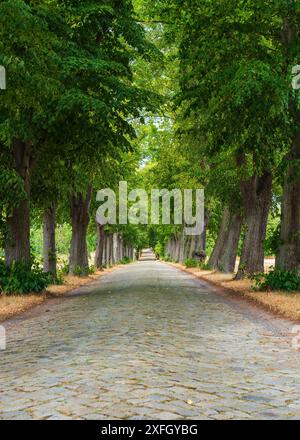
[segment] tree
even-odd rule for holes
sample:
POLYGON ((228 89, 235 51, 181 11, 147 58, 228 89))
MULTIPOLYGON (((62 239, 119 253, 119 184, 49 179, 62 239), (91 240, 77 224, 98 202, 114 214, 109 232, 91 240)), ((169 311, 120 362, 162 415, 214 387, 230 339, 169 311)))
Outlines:
POLYGON ((105 163, 107 157, 117 161, 122 152, 131 150, 131 140, 136 136, 130 120, 140 117, 143 109, 153 109, 154 94, 135 86, 132 80, 132 66, 138 56, 148 58, 155 52, 154 47, 147 42, 143 28, 134 21, 131 1, 125 1, 95 2, 91 2, 83 7, 76 1, 69 1, 71 9, 67 11, 69 19, 72 23, 73 38, 81 50, 67 62, 66 74, 71 76, 68 82, 68 93, 62 100, 64 115, 70 128, 68 139, 72 141, 74 147, 70 173, 73 177, 71 203, 73 233, 70 258, 70 271, 73 272, 75 267, 80 267, 86 272, 87 258, 81 256, 86 254, 86 233, 89 220, 89 210, 92 194, 92 189, 97 181, 97 171, 102 175, 101 168, 105 163), (87 185, 85 190, 82 185, 82 175, 86 176, 87 185), (78 90, 69 86, 73 79, 78 90), (70 123, 76 121, 76 128, 70 123), (65 114, 65 103, 68 108, 65 114), (80 136, 84 132, 84 139, 80 136))
MULTIPOLYGON (((300 149, 300 133, 299 129, 300 117, 299 100, 296 92, 289 88, 288 98, 289 102, 289 113, 291 121, 292 131, 292 138, 289 151, 286 157, 285 168, 284 187, 282 201, 282 213, 280 239, 280 245, 276 260, 276 267, 285 270, 299 270, 300 266, 300 186, 299 171, 300 149)), ((284 56, 283 74, 285 78, 290 79, 290 74, 294 65, 299 63, 299 53, 300 41, 299 36, 300 16, 299 5, 297 1, 289 0, 282 12, 283 19, 281 35, 281 43, 284 56)))
MULTIPOLYGON (((282 73, 284 58, 279 38, 282 27, 282 14, 284 2, 270 2, 266 5, 252 1, 247 2, 215 1, 208 0, 198 4, 188 1, 182 2, 170 1, 162 13, 172 17, 175 26, 180 26, 180 42, 179 47, 181 87, 179 102, 183 107, 185 121, 191 121, 191 116, 196 115, 192 133, 198 133, 198 138, 204 138, 207 146, 207 155, 212 157, 226 151, 230 153, 235 162, 240 177, 239 188, 242 200, 246 229, 238 278, 264 270, 264 243, 269 209, 271 204, 272 182, 284 154, 289 135, 289 121, 286 108, 287 82, 282 73), (176 9, 180 2, 182 8, 176 9)), ((174 33, 174 24, 169 26, 174 33)))
POLYGON ((0 109, 0 134, 1 144, 0 161, 5 174, 18 181, 18 185, 10 189, 10 203, 2 206, 2 218, 5 218, 5 252, 7 265, 11 266, 14 261, 21 261, 30 264, 30 244, 29 240, 30 228, 30 210, 29 206, 30 192, 30 173, 34 162, 34 158, 39 148, 39 142, 42 132, 40 121, 43 117, 43 113, 47 104, 57 92, 58 84, 56 76, 56 68, 54 47, 57 43, 56 35, 49 29, 42 13, 47 13, 47 5, 40 2, 33 6, 29 2, 7 0, 0 3, 0 62, 6 67, 8 80, 7 91, 1 96, 0 109))
POLYGON ((9 266, 15 261, 30 263, 29 224, 32 177, 35 187, 32 201, 44 209, 45 229, 45 270, 55 271, 55 257, 50 261, 55 251, 55 205, 61 200, 55 200, 52 191, 57 195, 63 192, 68 196, 73 230, 70 258, 71 273, 77 267, 87 272, 86 234, 89 222, 89 211, 94 185, 102 184, 99 177, 104 175, 101 169, 112 158, 119 166, 122 152, 131 150, 135 132, 131 121, 140 117, 143 110, 154 108, 155 95, 133 84, 132 67, 139 56, 148 59, 159 54, 155 47, 147 42, 143 28, 134 21, 131 1, 95 1, 84 5, 77 0, 28 2, 7 0, 1 3, 1 63, 6 66, 9 79, 9 87, 1 102, 0 140, 6 151, 1 152, 1 165, 22 197, 14 195, 4 201, 1 211, 5 225, 6 259, 9 266), (38 193, 41 186, 44 191, 42 202, 38 193), (50 169, 55 177, 52 182, 50 169))

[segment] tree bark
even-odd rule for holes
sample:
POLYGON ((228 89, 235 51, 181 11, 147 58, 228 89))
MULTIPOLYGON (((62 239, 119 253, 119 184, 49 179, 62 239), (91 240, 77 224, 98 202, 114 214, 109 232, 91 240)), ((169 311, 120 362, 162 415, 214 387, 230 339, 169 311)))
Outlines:
POLYGON ((239 241, 241 233, 242 223, 242 217, 241 213, 237 212, 232 214, 229 223, 225 241, 224 242, 218 265, 219 265, 219 270, 225 273, 233 273, 235 270, 236 261, 239 241))
POLYGON ((272 177, 271 173, 266 172, 261 176, 252 176, 249 180, 241 182, 241 190, 244 208, 245 216, 246 232, 244 240, 240 263, 236 279, 241 279, 258 272, 264 272, 264 242, 266 237, 266 233, 268 217, 271 204, 272 188, 272 177))
MULTIPOLYGON (((285 270, 300 270, 300 184, 298 168, 298 164, 300 160, 300 132, 294 136, 291 152, 288 157, 289 163, 288 169, 285 178, 282 202, 281 227, 280 242, 279 250, 276 259, 276 267, 285 270)), ((298 112, 298 124, 300 121, 300 112, 298 112)))
POLYGON ((190 239, 189 247, 187 257, 189 259, 193 259, 194 255, 196 242, 195 240, 195 236, 191 236, 190 239))
POLYGON ((113 265, 112 264, 112 235, 111 233, 107 233, 106 236, 106 256, 106 264, 109 266, 113 265))
POLYGON ((204 223, 204 228, 201 234, 193 237, 192 244, 194 248, 190 250, 190 254, 192 255, 192 258, 200 259, 202 262, 205 261, 206 257, 206 251, 207 235, 207 231, 209 220, 209 212, 206 208, 205 210, 204 223))
POLYGON ((234 273, 236 261, 239 240, 241 232, 242 222, 242 216, 240 212, 233 212, 226 206, 224 210, 219 233, 214 249, 209 260, 210 267, 225 273, 234 273))
POLYGON ((102 270, 105 263, 104 262, 104 252, 105 238, 105 234, 104 225, 97 224, 97 244, 95 258, 95 267, 98 269, 102 270))
POLYGON ((117 263, 120 261, 119 255, 120 253, 120 235, 117 233, 115 233, 113 237, 113 241, 114 255, 114 262, 117 263))
POLYGON ((204 222, 204 229, 201 235, 200 234, 200 239, 199 244, 203 253, 206 254, 207 235, 207 231, 210 217, 210 212, 205 207, 204 222))
POLYGON ((71 206, 72 230, 72 236, 70 256, 70 274, 74 274, 79 272, 82 274, 87 274, 89 268, 87 246, 87 231, 90 219, 89 212, 92 193, 92 188, 89 187, 86 195, 79 193, 72 195, 71 206))
POLYGON ((190 251, 192 243, 192 236, 188 236, 185 238, 184 253, 184 260, 189 259, 190 251))
POLYGON ((230 219, 230 211, 228 207, 229 206, 225 206, 223 213, 219 231, 216 242, 215 243, 214 248, 208 262, 208 265, 213 269, 219 269, 219 263, 222 253, 222 251, 227 232, 230 219))
POLYGON ((177 231, 175 238, 175 262, 178 263, 179 263, 180 257, 180 238, 181 234, 178 232, 177 231))
POLYGON ((123 239, 121 235, 119 235, 118 242, 118 261, 121 261, 123 258, 124 253, 123 250, 123 239))
POLYGON ((176 253, 177 249, 177 242, 176 235, 174 234, 171 239, 170 246, 170 256, 172 261, 176 261, 177 255, 176 253))
POLYGON ((179 263, 183 263, 184 261, 184 260, 185 240, 185 228, 183 224, 179 237, 179 250, 178 259, 179 263))
POLYGON ((29 206, 30 190, 30 173, 31 151, 31 146, 27 143, 14 139, 13 144, 14 168, 21 178, 23 182, 24 190, 26 194, 26 198, 16 207, 12 211, 11 215, 7 219, 7 234, 5 244, 5 257, 7 266, 11 267, 14 262, 22 262, 30 266, 31 262, 30 249, 30 210, 29 206))
POLYGON ((170 237, 168 241, 166 249, 166 253, 168 258, 173 259, 172 255, 173 253, 173 237, 170 237))
MULTIPOLYGON (((281 225, 281 229, 279 250, 276 259, 276 268, 286 270, 300 270, 300 183, 298 165, 300 158, 300 133, 299 129, 300 117, 300 112, 297 108, 297 103, 294 93, 289 100, 289 109, 290 115, 294 122, 295 130, 290 151, 287 157, 288 165, 284 183, 282 202, 281 225)), ((293 61, 293 51, 289 50, 293 47, 294 41, 297 36, 297 29, 293 23, 293 17, 285 17, 281 38, 281 42, 286 53, 286 66, 284 74, 287 75, 293 61)))
POLYGON ((113 251, 113 234, 111 234, 113 233, 109 234, 109 264, 112 266, 114 264, 113 251))
POLYGON ((106 266, 107 266, 107 236, 106 232, 104 232, 103 237, 103 254, 102 261, 103 267, 106 266))
POLYGON ((106 236, 106 262, 107 266, 110 266, 110 234, 107 233, 106 236))
POLYGON ((56 207, 54 203, 49 208, 45 210, 43 218, 43 258, 44 256, 43 269, 45 273, 51 273, 55 278, 57 271, 56 243, 56 207))

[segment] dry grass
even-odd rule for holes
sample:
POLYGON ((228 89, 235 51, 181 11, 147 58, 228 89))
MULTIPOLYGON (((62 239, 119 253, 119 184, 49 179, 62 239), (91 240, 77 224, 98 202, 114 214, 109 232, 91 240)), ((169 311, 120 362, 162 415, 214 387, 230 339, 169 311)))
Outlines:
POLYGON ((29 309, 42 303, 46 300, 46 294, 41 294, 39 295, 32 295, 4 296, 0 296, 0 322, 1 322, 11 317, 19 314, 24 312, 29 309))
POLYGON ((9 318, 22 313, 33 307, 41 304, 50 297, 60 297, 80 287, 91 283, 98 279, 105 274, 112 272, 120 266, 117 265, 113 267, 102 271, 98 271, 94 274, 85 277, 69 276, 64 277, 64 285, 54 285, 48 286, 47 290, 40 294, 14 295, 8 296, 0 295, 0 322, 2 322, 9 318))
POLYGON ((288 293, 279 291, 269 292, 257 292, 253 290, 251 281, 247 280, 235 281, 232 274, 225 274, 215 271, 202 270, 197 268, 187 269, 184 265, 176 264, 171 264, 186 271, 215 285, 220 286, 235 294, 248 298, 276 313, 282 316, 293 320, 300 321, 300 292, 288 293))

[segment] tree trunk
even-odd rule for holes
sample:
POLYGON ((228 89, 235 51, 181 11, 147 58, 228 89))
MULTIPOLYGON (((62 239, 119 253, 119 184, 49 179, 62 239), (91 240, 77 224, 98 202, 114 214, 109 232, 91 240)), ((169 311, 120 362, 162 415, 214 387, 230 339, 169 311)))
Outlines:
POLYGON ((219 231, 216 242, 215 243, 214 248, 208 262, 209 267, 213 269, 219 269, 219 263, 222 253, 223 246, 228 228, 229 223, 230 219, 230 211, 228 207, 229 206, 225 206, 223 213, 219 231))
POLYGON ((183 263, 184 261, 184 257, 185 241, 185 228, 183 225, 182 228, 181 232, 179 236, 179 252, 178 259, 179 263, 183 263))
POLYGON ((224 210, 219 233, 214 249, 209 260, 210 267, 225 273, 230 273, 234 272, 238 247, 242 224, 242 215, 238 212, 231 212, 227 205, 224 210))
POLYGON ((173 251, 173 237, 170 237, 167 244, 166 253, 167 257, 171 259, 174 257, 172 257, 173 251))
POLYGON ((95 267, 98 269, 102 270, 105 263, 104 262, 104 252, 105 238, 105 234, 104 225, 97 224, 97 238, 98 236, 95 258, 95 267))
POLYGON ((190 251, 192 243, 192 236, 188 236, 185 238, 184 255, 184 260, 185 260, 189 259, 190 251))
POLYGON ((193 258, 200 259, 201 262, 205 261, 206 257, 206 251, 207 235, 207 231, 209 220, 209 212, 206 208, 205 210, 204 223, 204 228, 201 234, 199 235, 194 236, 194 238, 193 242, 194 248, 192 252, 191 251, 192 257, 193 258))
POLYGON ((119 262, 120 261, 119 254, 120 237, 118 233, 114 233, 113 236, 113 263, 115 264, 119 262))
POLYGON ((189 247, 187 257, 188 259, 192 259, 194 258, 195 246, 196 245, 195 236, 191 236, 190 239, 189 247))
POLYGON ((178 263, 179 263, 180 255, 180 233, 177 232, 175 238, 175 262, 178 263))
POLYGON ((107 233, 106 236, 106 262, 107 266, 110 266, 110 234, 107 233))
POLYGON ((73 195, 71 203, 72 231, 72 238, 70 256, 70 274, 80 273, 81 274, 87 274, 89 268, 86 237, 90 218, 89 211, 92 193, 92 189, 90 186, 85 197, 81 192, 73 195))
POLYGON ((113 234, 111 234, 113 233, 109 234, 109 260, 111 267, 114 263, 113 254, 113 234))
MULTIPOLYGON (((288 158, 290 164, 289 165, 285 179, 282 203, 281 230, 279 251, 276 260, 276 267, 285 270, 300 269, 300 184, 298 168, 298 164, 300 160, 300 133, 297 133, 293 141, 292 150, 288 158)), ((298 112, 298 118, 300 122, 300 112, 298 112)))
POLYGON ((176 261, 176 256, 177 244, 176 235, 173 235, 171 239, 171 243, 170 250, 171 251, 170 256, 172 261, 176 261))
POLYGON ((225 273, 233 273, 235 270, 236 261, 239 241, 241 233, 242 223, 242 216, 239 212, 237 213, 232 213, 229 224, 225 240, 222 249, 218 265, 219 270, 225 273))
POLYGON ((200 239, 199 244, 203 253, 206 254, 207 235, 207 231, 210 217, 210 212, 205 207, 204 222, 204 229, 201 235, 200 234, 200 239))
MULTIPOLYGON (((297 108, 297 103, 295 94, 290 95, 289 106, 290 115, 294 122, 295 131, 290 151, 287 157, 288 167, 285 178, 282 202, 280 245, 276 260, 276 267, 285 270, 300 270, 300 181, 299 176, 300 144, 300 133, 299 129, 300 117, 300 112, 297 108)), ((297 37, 297 29, 293 22, 293 17, 285 17, 284 24, 281 36, 281 41, 283 46, 286 51, 286 68, 284 74, 287 75, 292 65, 294 54, 291 49, 297 37)))
POLYGON ((120 260, 121 261, 124 257, 124 249, 123 242, 123 238, 120 234, 119 238, 120 254, 119 256, 120 260))
POLYGON ((43 218, 43 255, 44 259, 43 268, 45 273, 51 273, 55 278, 57 270, 56 245, 56 240, 55 236, 56 232, 56 208, 54 204, 52 206, 45 210, 43 218))
POLYGON ((8 267, 12 266, 13 262, 23 262, 26 264, 30 265, 31 261, 30 252, 30 210, 29 206, 30 190, 30 173, 31 151, 31 147, 30 145, 19 140, 14 140, 13 143, 14 168, 23 181, 23 185, 26 197, 19 205, 12 210, 12 214, 7 219, 7 234, 5 244, 5 253, 6 263, 8 267))
POLYGON ((103 237, 103 255, 102 260, 103 258, 102 262, 103 266, 107 266, 107 236, 106 232, 104 232, 103 237))
POLYGON ((111 266, 112 262, 112 236, 109 232, 106 236, 106 262, 108 266, 111 266))
POLYGON ((246 232, 244 240, 242 253, 238 272, 237 279, 241 279, 258 272, 264 272, 264 242, 266 237, 266 233, 268 217, 271 204, 272 188, 272 175, 267 172, 261 176, 254 176, 248 180, 241 182, 241 190, 245 214, 246 232))

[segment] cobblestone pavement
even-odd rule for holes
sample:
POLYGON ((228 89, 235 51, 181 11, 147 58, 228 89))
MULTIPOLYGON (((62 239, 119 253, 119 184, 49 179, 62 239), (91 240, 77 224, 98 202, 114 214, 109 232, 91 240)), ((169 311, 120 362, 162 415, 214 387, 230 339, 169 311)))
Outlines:
POLYGON ((293 324, 271 316, 249 304, 215 292, 212 288, 191 276, 165 264, 146 261, 127 266, 105 276, 94 285, 82 289, 66 299, 53 300, 5 324, 8 342, 7 350, 0 352, 0 419, 9 419, 234 419, 258 418, 263 419, 300 419, 300 353, 292 349, 289 332, 293 324))

